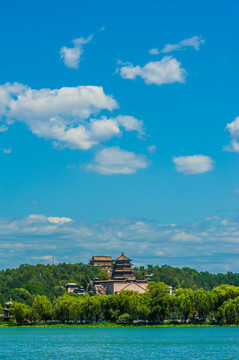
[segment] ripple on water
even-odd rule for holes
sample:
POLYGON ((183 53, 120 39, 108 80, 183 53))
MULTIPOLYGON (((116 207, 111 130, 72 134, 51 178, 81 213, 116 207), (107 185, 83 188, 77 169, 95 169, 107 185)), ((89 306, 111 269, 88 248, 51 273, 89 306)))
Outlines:
POLYGON ((235 327, 227 328, 215 328, 210 328, 0 328, 1 352, 0 360, 13 360, 60 359, 97 359, 102 360, 127 359, 131 360, 146 359, 173 359, 222 360, 239 359, 239 328, 235 327))

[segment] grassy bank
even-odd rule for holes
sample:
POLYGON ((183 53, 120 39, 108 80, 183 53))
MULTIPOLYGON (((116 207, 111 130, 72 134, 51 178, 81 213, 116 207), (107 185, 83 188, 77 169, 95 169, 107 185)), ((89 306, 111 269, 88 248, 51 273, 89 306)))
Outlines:
POLYGON ((5 322, 0 323, 0 327, 36 328, 156 328, 179 327, 187 328, 196 327, 238 327, 239 324, 215 324, 211 322, 207 322, 195 324, 189 323, 181 323, 171 322, 155 324, 138 323, 130 324, 119 324, 111 322, 98 322, 78 324, 72 323, 67 324, 63 323, 49 323, 51 322, 44 323, 44 322, 36 324, 27 324, 21 325, 12 324, 5 322))

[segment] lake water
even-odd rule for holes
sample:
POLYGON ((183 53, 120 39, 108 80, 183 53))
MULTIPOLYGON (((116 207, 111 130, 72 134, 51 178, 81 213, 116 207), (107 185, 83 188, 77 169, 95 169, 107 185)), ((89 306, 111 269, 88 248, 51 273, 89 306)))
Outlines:
POLYGON ((19 359, 23 360, 48 359, 60 360, 83 359, 118 360, 159 359, 209 360, 234 359, 239 359, 239 328, 232 327, 230 328, 0 328, 0 360, 15 360, 19 359))

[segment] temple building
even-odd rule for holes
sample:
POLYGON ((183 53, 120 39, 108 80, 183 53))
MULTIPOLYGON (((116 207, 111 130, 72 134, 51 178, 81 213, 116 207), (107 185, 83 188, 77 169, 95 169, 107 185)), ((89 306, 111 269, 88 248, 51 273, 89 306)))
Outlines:
POLYGON ((66 285, 66 289, 67 293, 77 292, 78 288, 78 285, 75 283, 67 283, 66 285))
POLYGON ((106 271, 110 276, 112 272, 113 264, 114 260, 110 257, 112 256, 93 256, 92 259, 89 260, 91 265, 98 267, 105 271, 106 271))
POLYGON ((67 293, 72 293, 81 294, 85 293, 85 291, 83 287, 79 287, 76 283, 67 283, 66 285, 66 289, 67 293))
POLYGON ((132 270, 131 260, 125 256, 123 252, 122 251, 122 255, 120 257, 115 260, 113 268, 112 275, 111 279, 118 280, 126 280, 128 279, 135 280, 135 278, 133 274, 133 268, 132 270))
POLYGON ((121 256, 115 260, 113 266, 112 275, 109 280, 100 280, 96 279, 94 282, 95 290, 96 288, 96 293, 101 294, 108 292, 112 294, 118 293, 124 290, 138 291, 139 293, 143 293, 146 291, 148 280, 136 280, 134 276, 132 267, 131 260, 125 256, 123 252, 122 252, 121 256))

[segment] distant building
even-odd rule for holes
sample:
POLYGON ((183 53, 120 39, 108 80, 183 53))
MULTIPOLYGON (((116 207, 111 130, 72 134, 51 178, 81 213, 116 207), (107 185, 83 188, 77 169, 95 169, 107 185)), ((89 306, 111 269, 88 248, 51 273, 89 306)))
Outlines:
POLYGON ((5 303, 5 306, 3 310, 4 310, 4 321, 8 321, 12 316, 11 311, 10 313, 10 309, 13 303, 12 299, 10 298, 8 302, 5 303))
POLYGON ((107 280, 94 280, 94 284, 96 291, 96 293, 101 294, 108 292, 112 294, 118 293, 124 290, 128 290, 137 291, 140 293, 145 293, 148 281, 146 280, 136 280, 134 276, 132 267, 131 260, 125 256, 122 251, 122 255, 114 261, 111 279, 107 280))
POLYGON ((75 283, 70 283, 66 284, 66 289, 67 293, 77 292, 79 288, 77 284, 75 283))
POLYGON ((114 261, 111 257, 112 256, 93 256, 92 259, 89 260, 91 265, 98 267, 105 271, 110 275, 111 275, 114 261))
POLYGON ((118 258, 115 260, 113 268, 112 275, 111 279, 118 280, 135 280, 131 263, 131 259, 127 258, 122 251, 122 255, 118 258))

